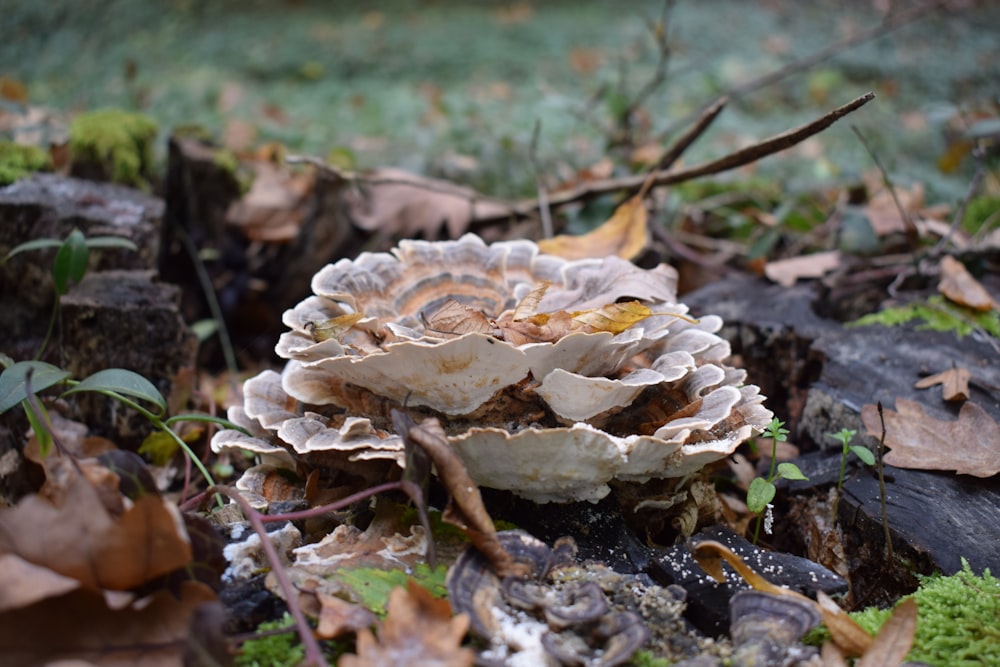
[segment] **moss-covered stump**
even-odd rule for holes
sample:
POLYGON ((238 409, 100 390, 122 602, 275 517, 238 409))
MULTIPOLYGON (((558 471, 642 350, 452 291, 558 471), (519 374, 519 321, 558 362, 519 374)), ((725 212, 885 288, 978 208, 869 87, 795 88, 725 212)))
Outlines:
MULTIPOLYGON (((63 239, 76 227, 87 237, 106 235, 120 236, 136 244, 138 251, 117 248, 96 248, 91 251, 88 272, 116 269, 149 270, 155 267, 159 244, 159 230, 163 213, 163 201, 130 188, 49 174, 37 174, 0 189, 0 258, 17 245, 36 238, 63 239)), ((51 272, 56 253, 55 248, 21 253, 0 266, 0 329, 4 331, 3 351, 16 358, 29 358, 34 355, 45 333, 55 292, 51 272)))
MULTIPOLYGON (((66 368, 78 379, 107 368, 123 368, 137 372, 148 379, 166 396, 170 393, 172 379, 180 369, 193 366, 198 341, 181 318, 178 307, 180 290, 175 286, 153 281, 150 271, 106 271, 88 275, 62 299, 63 348, 66 368)), ((130 410, 99 394, 84 394, 76 402, 76 417, 103 435, 115 439, 120 446, 136 445, 150 430, 148 422, 130 410)))
POLYGON ((77 177, 112 182, 148 189, 152 184, 153 146, 159 128, 153 118, 140 114, 111 108, 97 110, 81 114, 74 118, 70 128, 70 174, 77 177))

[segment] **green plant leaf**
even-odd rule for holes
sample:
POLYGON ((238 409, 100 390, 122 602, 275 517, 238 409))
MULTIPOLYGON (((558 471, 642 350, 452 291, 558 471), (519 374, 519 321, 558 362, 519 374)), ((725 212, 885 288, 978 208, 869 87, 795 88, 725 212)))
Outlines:
POLYGON ((31 389, 33 393, 37 393, 63 381, 71 375, 69 372, 47 363, 38 361, 21 361, 4 370, 0 377, 0 415, 27 398, 27 390, 25 378, 29 368, 34 369, 31 378, 31 389))
POLYGON ((67 293, 70 281, 79 282, 85 273, 89 259, 89 252, 84 235, 78 229, 74 229, 67 237, 59 248, 53 267, 53 274, 58 295, 63 295, 67 293))
POLYGON ((808 479, 795 464, 786 462, 778 464, 777 469, 777 476, 789 480, 806 480, 808 479))
POLYGON ((88 248, 120 248, 137 251, 138 247, 131 240, 118 236, 100 236, 85 239, 85 243, 88 248))
POLYGON ((864 464, 871 466, 875 464, 875 456, 871 450, 861 445, 854 445, 849 447, 849 450, 855 454, 864 464))
POLYGON ((5 262, 16 255, 24 252, 52 248, 58 248, 64 243, 58 239, 44 238, 35 239, 19 244, 10 250, 3 260, 5 262))
POLYGON ((747 505, 750 511, 754 513, 759 513, 763 511, 767 504, 771 502, 775 496, 776 492, 776 487, 770 482, 763 478, 755 478, 751 483, 748 489, 747 496, 747 505))
POLYGON ((165 413, 167 408, 166 402, 162 395, 151 382, 141 375, 132 371, 124 369, 106 369, 89 376, 69 390, 64 395, 83 391, 112 392, 148 401, 155 404, 159 409, 160 414, 165 413))

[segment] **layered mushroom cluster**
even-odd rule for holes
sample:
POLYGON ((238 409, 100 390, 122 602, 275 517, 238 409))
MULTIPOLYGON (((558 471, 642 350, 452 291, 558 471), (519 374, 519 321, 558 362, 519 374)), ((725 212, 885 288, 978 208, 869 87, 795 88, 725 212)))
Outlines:
POLYGON ((245 382, 245 406, 230 409, 230 420, 247 427, 255 437, 225 430, 213 437, 213 449, 249 448, 276 465, 293 465, 293 457, 338 453, 346 463, 388 458, 402 465, 402 436, 393 431, 389 410, 404 404, 410 411, 438 417, 474 480, 484 486, 508 490, 538 502, 597 501, 609 492, 609 480, 637 481, 684 476, 728 455, 755 430, 763 429, 771 417, 756 386, 744 384, 745 372, 726 365, 730 345, 714 333, 723 325, 716 315, 693 320, 676 298, 676 272, 665 265, 645 271, 620 258, 570 261, 541 253, 532 241, 487 244, 472 234, 453 242, 404 241, 391 253, 368 253, 324 267, 311 281, 314 294, 283 315, 289 331, 282 335, 275 350, 288 361, 281 375, 269 370, 245 382))

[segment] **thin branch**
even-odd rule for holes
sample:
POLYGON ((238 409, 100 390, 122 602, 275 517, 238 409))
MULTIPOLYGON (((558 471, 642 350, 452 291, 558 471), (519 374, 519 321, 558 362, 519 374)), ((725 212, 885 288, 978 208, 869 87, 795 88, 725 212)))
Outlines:
POLYGON ((947 234, 941 238, 933 248, 929 254, 933 256, 943 251, 944 246, 948 244, 956 231, 963 221, 969 203, 978 191, 987 171, 985 165, 986 164, 980 163, 959 206, 955 212, 952 222, 947 234))
POLYGON ((671 144, 664 152, 658 161, 656 169, 661 171, 669 169, 694 141, 702 135, 726 106, 728 102, 728 98, 724 96, 714 102, 704 110, 694 124, 671 144))
MULTIPOLYGON (((809 123, 777 135, 713 161, 678 171, 669 170, 650 174, 640 174, 614 179, 604 179, 587 182, 575 188, 552 194, 549 199, 549 205, 555 207, 586 200, 611 192, 636 189, 648 182, 653 186, 662 186, 686 181, 703 176, 719 173, 751 163, 795 145, 825 129, 841 118, 874 99, 875 93, 869 92, 809 123)), ((526 217, 538 210, 538 200, 527 200, 511 206, 502 218, 510 215, 526 217)), ((499 215, 473 219, 474 223, 481 223, 500 220, 499 215)))
POLYGON ((876 166, 880 174, 883 184, 889 192, 896 208, 906 229, 906 234, 912 244, 916 242, 919 234, 915 224, 901 203, 899 199, 889 174, 876 153, 866 138, 856 126, 851 125, 851 129, 858 138, 876 166))

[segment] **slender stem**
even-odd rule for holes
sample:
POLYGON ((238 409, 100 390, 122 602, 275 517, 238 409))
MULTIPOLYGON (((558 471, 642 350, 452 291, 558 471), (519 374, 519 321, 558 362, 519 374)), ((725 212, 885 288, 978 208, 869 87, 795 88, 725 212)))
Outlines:
POLYGON ((844 439, 842 441, 842 453, 839 476, 832 511, 833 522, 836 526, 840 495, 844 481, 844 479, 846 468, 846 462, 848 454, 848 440, 844 439))
POLYGON ((881 437, 879 443, 877 460, 882 520, 888 557, 890 561, 894 560, 894 555, 887 513, 886 491, 883 467, 883 459, 885 448, 885 442, 886 430, 882 404, 879 400, 877 403, 877 408, 881 424, 881 437))
POLYGON ((49 322, 46 334, 41 345, 38 350, 35 356, 35 360, 40 360, 52 337, 57 319, 60 305, 60 295, 57 293, 50 316, 49 322))
POLYGON ((238 491, 222 486, 213 486, 207 491, 225 495, 237 503, 260 538, 263 551, 271 565, 271 571, 285 596, 286 605, 295 621, 299 636, 305 649, 305 664, 310 664, 316 667, 329 667, 311 627, 305 617, 297 598, 298 592, 289 579, 281 559, 269 537, 263 523, 261 514, 254 510, 238 491))

